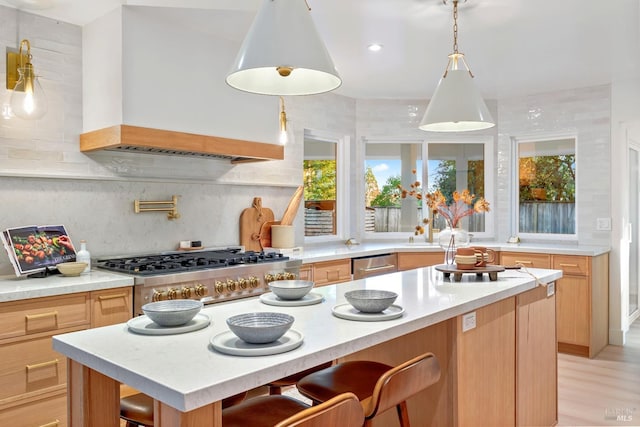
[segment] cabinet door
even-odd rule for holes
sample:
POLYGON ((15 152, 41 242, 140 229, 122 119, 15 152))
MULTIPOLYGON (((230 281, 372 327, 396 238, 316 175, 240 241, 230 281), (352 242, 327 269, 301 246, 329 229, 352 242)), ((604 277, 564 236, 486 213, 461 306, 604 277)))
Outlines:
POLYGON ((402 271, 442 264, 444 259, 444 253, 440 251, 438 252, 400 252, 397 254, 398 260, 398 270, 402 271))
POLYGON ((565 276, 557 282, 557 337, 560 342, 588 347, 590 343, 590 298, 589 279, 586 277, 572 276, 565 276))
POLYGON ((551 426, 556 424, 557 420, 557 346, 555 321, 556 317, 556 301, 553 287, 544 287, 540 286, 517 296, 516 328, 516 426, 551 426))
POLYGON ((92 308, 92 312, 91 327, 97 327, 126 322, 132 318, 133 303, 132 300, 132 288, 128 287, 118 288, 91 292, 92 308))
POLYGON ((67 427, 67 411, 66 404, 67 400, 66 391, 63 390, 54 395, 50 395, 36 400, 29 399, 5 409, 0 409, 0 426, 6 426, 67 427))

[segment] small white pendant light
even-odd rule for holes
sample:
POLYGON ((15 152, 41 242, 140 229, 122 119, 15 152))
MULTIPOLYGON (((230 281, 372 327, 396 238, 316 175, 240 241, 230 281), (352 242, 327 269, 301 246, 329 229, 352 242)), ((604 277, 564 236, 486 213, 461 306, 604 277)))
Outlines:
POLYGON ((464 58, 464 54, 458 52, 457 39, 457 12, 458 0, 453 0, 454 38, 453 53, 448 56, 449 60, 444 74, 440 81, 420 123, 419 128, 426 131, 447 132, 455 132, 487 129, 496 125, 480 93, 473 83, 473 76, 464 58))
POLYGON ((231 71, 225 80, 229 85, 242 91, 270 95, 306 95, 327 92, 338 88, 342 82, 330 56, 315 27, 305 0, 264 0, 262 5, 241 47, 231 71))

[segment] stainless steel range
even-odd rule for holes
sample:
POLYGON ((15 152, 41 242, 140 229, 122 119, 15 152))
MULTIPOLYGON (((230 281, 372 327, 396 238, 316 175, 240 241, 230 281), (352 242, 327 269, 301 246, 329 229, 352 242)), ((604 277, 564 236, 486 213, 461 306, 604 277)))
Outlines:
POLYGON ((98 260, 96 264, 98 268, 132 275, 134 279, 134 315, 142 314, 141 306, 149 302, 172 299, 198 299, 208 304, 259 295, 267 291, 269 282, 275 280, 297 279, 302 261, 290 259, 282 254, 247 251, 237 248, 222 249, 149 255, 98 260))

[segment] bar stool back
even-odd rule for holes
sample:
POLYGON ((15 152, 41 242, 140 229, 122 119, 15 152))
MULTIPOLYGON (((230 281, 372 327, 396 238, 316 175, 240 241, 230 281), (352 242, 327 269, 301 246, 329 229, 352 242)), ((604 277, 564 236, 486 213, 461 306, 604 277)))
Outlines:
POLYGON ((303 378, 296 384, 300 393, 315 402, 324 402, 336 395, 346 392, 352 392, 357 395, 363 408, 366 420, 365 425, 369 425, 376 415, 396 406, 401 427, 410 427, 406 402, 408 398, 435 383, 439 380, 441 373, 438 359, 431 353, 425 353, 406 362, 396 367, 392 367, 378 362, 366 361, 356 361, 344 362, 323 370, 311 374, 303 378))

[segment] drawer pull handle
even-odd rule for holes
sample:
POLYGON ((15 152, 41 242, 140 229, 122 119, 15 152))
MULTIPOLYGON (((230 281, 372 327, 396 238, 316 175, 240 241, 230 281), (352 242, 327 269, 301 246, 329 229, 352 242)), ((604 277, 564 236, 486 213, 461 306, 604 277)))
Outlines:
POLYGON ((559 265, 562 267, 568 267, 577 268, 580 266, 577 264, 570 264, 560 263, 559 265))
POLYGON ((528 264, 530 265, 534 263, 531 261, 516 260, 515 263, 518 264, 528 264))
POLYGON ((50 366, 57 365, 58 363, 58 359, 56 359, 49 361, 30 365, 26 365, 27 372, 28 371, 38 369, 50 366))
POLYGON ((121 294, 107 295, 101 295, 97 298, 101 301, 114 299, 125 298, 126 298, 127 294, 125 293, 119 293, 121 294))
POLYGON ((397 267, 393 264, 388 264, 386 265, 374 267, 364 268, 360 269, 361 272, 371 272, 383 270, 392 269, 397 267))
POLYGON ((26 320, 32 320, 44 318, 49 317, 57 317, 58 313, 56 310, 52 312, 43 313, 31 315, 27 314, 25 316, 26 320))
POLYGON ((55 421, 45 424, 38 426, 41 427, 58 427, 60 425, 60 421, 56 419, 55 421))

